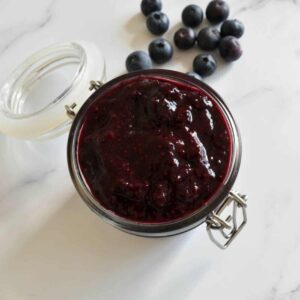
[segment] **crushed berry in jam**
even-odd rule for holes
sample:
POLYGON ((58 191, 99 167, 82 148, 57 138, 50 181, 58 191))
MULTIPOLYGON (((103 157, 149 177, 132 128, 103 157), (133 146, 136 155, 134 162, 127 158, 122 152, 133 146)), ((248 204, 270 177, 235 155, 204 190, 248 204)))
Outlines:
POLYGON ((130 79, 121 81, 104 91, 93 95, 93 100, 87 110, 81 127, 77 148, 78 161, 81 172, 90 191, 100 204, 117 215, 128 219, 145 223, 157 223, 170 221, 187 216, 207 203, 222 185, 228 171, 231 154, 231 139, 227 122, 223 114, 213 98, 200 88, 161 77, 138 75, 130 79))

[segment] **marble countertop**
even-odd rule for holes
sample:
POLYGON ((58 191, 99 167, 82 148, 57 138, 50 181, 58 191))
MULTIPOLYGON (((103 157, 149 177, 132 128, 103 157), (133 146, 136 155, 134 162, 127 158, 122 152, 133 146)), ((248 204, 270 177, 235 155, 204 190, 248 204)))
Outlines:
MULTIPOLYGON (((235 17, 245 22, 246 32, 242 40, 244 55, 240 61, 230 65, 221 64, 217 73, 206 81, 224 97, 235 117, 241 130, 243 142, 243 156, 242 165, 235 188, 249 196, 248 224, 241 234, 226 251, 222 251, 209 241, 204 225, 182 235, 161 239, 140 238, 123 233, 106 224, 89 211, 75 191, 68 173, 66 159, 66 135, 45 142, 19 141, 0 134, 0 300, 32 300, 36 299, 91 300, 97 299, 124 300, 140 299, 147 300, 171 299, 176 300, 216 299, 249 300, 300 300, 300 203, 298 190, 300 177, 300 81, 300 0, 228 0, 231 6, 231 17, 235 17)), ((124 72, 124 61, 129 52, 138 49, 145 50, 153 37, 146 31, 143 17, 139 12, 139 0, 89 0, 83 1, 57 0, 0 0, 0 82, 4 80, 8 72, 32 52, 51 43, 81 39, 93 41, 101 48, 106 58, 108 78, 112 78, 124 72)), ((164 9, 171 18, 171 28, 167 35, 169 39, 180 24, 181 9, 191 0, 164 0, 164 9)), ((186 72, 190 70, 192 59, 200 51, 196 49, 185 53, 176 51, 174 60, 163 67, 186 72)), ((204 7, 209 1, 193 1, 204 7)))

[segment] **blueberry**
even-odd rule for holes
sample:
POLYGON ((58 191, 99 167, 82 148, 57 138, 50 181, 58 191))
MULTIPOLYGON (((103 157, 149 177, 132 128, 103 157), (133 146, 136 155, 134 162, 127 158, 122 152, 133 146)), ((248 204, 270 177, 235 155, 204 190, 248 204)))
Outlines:
POLYGON ((219 49, 220 54, 223 59, 228 62, 231 62, 236 60, 240 58, 243 52, 240 44, 237 38, 236 38, 232 36, 227 36, 223 38, 222 38, 220 42, 219 49))
POLYGON ((200 6, 194 5, 187 5, 189 6, 185 7, 182 13, 182 22, 187 26, 192 28, 197 26, 201 24, 203 20, 203 11, 200 6))
POLYGON ((191 48, 195 45, 196 39, 196 34, 194 30, 190 28, 181 28, 175 33, 174 38, 174 42, 177 47, 182 50, 186 50, 191 48))
POLYGON ((189 76, 194 78, 195 79, 202 81, 202 78, 198 73, 194 72, 188 72, 185 74, 189 75, 189 76))
POLYGON ((201 30, 198 35, 197 40, 198 45, 201 49, 209 51, 214 50, 218 47, 219 43, 220 43, 221 37, 219 30, 215 28, 210 27, 206 27, 201 30))
POLYGON ((208 5, 206 11, 206 15, 208 20, 213 23, 219 23, 227 19, 229 15, 229 11, 230 11, 228 4, 225 1, 221 0, 212 0, 208 5))
POLYGON ((193 70, 198 74, 203 77, 213 74, 216 69, 217 65, 215 60, 213 56, 209 54, 201 54, 197 56, 196 56, 193 63, 193 70))
POLYGON ((244 27, 243 23, 238 20, 234 19, 235 20, 227 20, 222 24, 221 29, 221 35, 222 37, 229 36, 233 36, 237 38, 239 38, 243 35, 244 31, 244 27))
POLYGON ((147 16, 153 12, 157 11, 161 11, 162 7, 162 1, 160 0, 142 0, 141 5, 141 10, 144 15, 147 16))
POLYGON ((163 34, 168 30, 169 26, 169 19, 167 15, 162 12, 154 12, 150 14, 147 19, 147 27, 150 32, 155 35, 161 35, 163 34))
POLYGON ((146 52, 142 51, 135 51, 128 56, 126 60, 126 67, 128 72, 132 72, 136 71, 149 69, 152 68, 152 64, 151 60, 149 56, 146 52))
POLYGON ((170 42, 162 38, 158 38, 150 43, 149 48, 149 53, 151 58, 154 62, 158 64, 162 64, 168 61, 172 58, 173 54, 173 48, 170 42))

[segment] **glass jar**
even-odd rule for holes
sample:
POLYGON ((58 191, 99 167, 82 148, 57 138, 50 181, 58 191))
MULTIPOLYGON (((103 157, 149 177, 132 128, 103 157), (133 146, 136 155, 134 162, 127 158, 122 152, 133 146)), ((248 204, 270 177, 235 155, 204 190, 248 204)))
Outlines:
POLYGON ((0 129, 2 133, 18 138, 29 139, 54 137, 67 131, 70 127, 71 121, 66 114, 64 107, 72 102, 76 99, 79 108, 91 93, 89 89, 91 78, 97 78, 103 81, 105 78, 105 68, 104 59, 101 53, 95 45, 89 42, 81 41, 77 42, 63 43, 53 45, 37 52, 25 60, 10 76, 4 84, 0 92, 0 129))
POLYGON ((214 90, 204 83, 185 74, 167 70, 149 70, 123 75, 104 84, 105 68, 103 57, 95 45, 88 42, 73 42, 51 46, 36 53, 19 66, 3 86, 0 95, 0 128, 3 133, 16 137, 29 139, 54 137, 68 130, 71 125, 68 143, 67 156, 70 174, 77 191, 88 207, 107 222, 119 229, 136 235, 150 237, 160 237, 173 235, 185 232, 206 222, 209 236, 215 244, 221 248, 226 248, 246 224, 246 196, 231 191, 237 176, 241 160, 241 141, 239 131, 232 115, 223 100, 214 90), (87 109, 93 102, 94 97, 89 97, 92 93, 102 93, 117 83, 140 75, 149 75, 172 80, 200 88, 212 97, 218 106, 228 124, 232 142, 231 157, 228 171, 222 185, 206 204, 188 216, 172 221, 160 223, 141 223, 118 216, 105 208, 94 198, 81 174, 76 153, 79 132, 87 109), (48 97, 43 103, 35 100, 44 95, 48 97), (65 81, 57 88, 56 82, 61 82, 62 74, 65 81), (53 92, 52 87, 56 88, 53 92))

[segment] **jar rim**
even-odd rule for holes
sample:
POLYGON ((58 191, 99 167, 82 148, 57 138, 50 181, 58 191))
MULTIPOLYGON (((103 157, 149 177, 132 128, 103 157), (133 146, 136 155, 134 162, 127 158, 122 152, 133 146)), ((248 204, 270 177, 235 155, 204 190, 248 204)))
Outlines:
POLYGON ((65 97, 80 78, 86 65, 86 55, 84 49, 79 45, 75 43, 61 43, 42 49, 26 59, 11 75, 4 85, 1 91, 1 104, 3 112, 12 118, 27 118, 39 114, 43 111, 51 108, 51 106, 60 101, 65 97), (24 112, 19 106, 24 105, 25 100, 24 98, 29 96, 24 94, 34 85, 50 72, 60 67, 61 68, 68 63, 71 57, 77 65, 71 82, 51 101, 43 107, 35 111, 28 113, 24 112), (57 63, 60 65, 53 65, 57 63))
MULTIPOLYGON (((93 77, 103 81, 105 69, 104 59, 100 51, 94 44, 84 41, 75 41, 51 45, 36 52, 23 61, 12 73, 3 85, 0 92, 0 131, 8 135, 20 138, 39 138, 43 136, 57 135, 62 133, 69 129, 71 123, 65 113, 64 106, 69 105, 71 101, 77 101, 78 109, 90 94, 88 88, 89 82, 93 77), (41 92, 46 94, 30 112, 24 110, 27 104, 33 101, 33 97, 31 93, 37 85, 49 76, 57 76, 58 71, 64 72, 71 65, 74 69, 69 75, 70 78, 67 83, 62 83, 62 88, 55 94, 48 97, 47 87, 41 92)), ((44 96, 39 95, 39 99, 44 96)))
POLYGON ((150 70, 142 71, 126 74, 118 77, 110 81, 101 87, 95 94, 105 90, 117 83, 137 76, 154 76, 175 80, 199 87, 210 95, 216 101, 228 124, 232 140, 231 146, 232 148, 229 166, 226 176, 223 182, 223 186, 217 190, 207 202, 206 204, 188 215, 181 218, 165 222, 155 223, 146 223, 134 221, 121 217, 115 214, 101 205, 93 196, 87 187, 84 179, 80 171, 77 158, 77 145, 79 133, 85 113, 93 99, 92 95, 82 107, 77 114, 72 125, 69 136, 67 152, 69 171, 74 184, 81 197, 91 210, 114 226, 124 231, 138 235, 147 236, 160 236, 176 234, 193 228, 204 222, 207 216, 221 204, 230 191, 236 179, 239 170, 241 159, 241 140, 238 128, 232 115, 224 101, 212 88, 203 82, 193 78, 183 73, 169 70, 152 69, 150 70))

